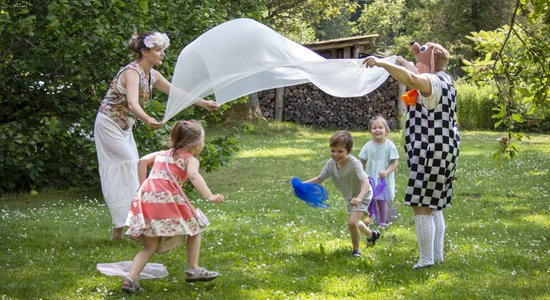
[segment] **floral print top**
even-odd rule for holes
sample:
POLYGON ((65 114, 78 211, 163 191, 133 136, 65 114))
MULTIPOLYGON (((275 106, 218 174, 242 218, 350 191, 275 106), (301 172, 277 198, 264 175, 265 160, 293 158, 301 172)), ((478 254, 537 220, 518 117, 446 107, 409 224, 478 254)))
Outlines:
POLYGON ((108 90, 99 108, 99 111, 108 117, 114 122, 123 130, 131 130, 135 122, 135 118, 133 114, 129 109, 127 100, 126 89, 121 85, 120 78, 121 76, 126 70, 131 69, 138 71, 140 79, 138 98, 139 104, 143 106, 152 97, 152 87, 154 84, 155 80, 153 71, 151 71, 149 81, 146 77, 143 69, 138 62, 134 61, 127 65, 120 70, 112 81, 108 90))

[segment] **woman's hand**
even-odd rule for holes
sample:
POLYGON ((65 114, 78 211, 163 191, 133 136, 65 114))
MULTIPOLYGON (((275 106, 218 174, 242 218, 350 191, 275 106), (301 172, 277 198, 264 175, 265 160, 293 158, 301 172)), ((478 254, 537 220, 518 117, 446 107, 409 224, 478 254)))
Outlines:
POLYGON ((214 194, 210 196, 205 199, 209 202, 214 203, 220 203, 224 202, 225 198, 223 195, 219 194, 214 194))
POLYGON ((163 123, 158 121, 155 119, 151 117, 146 121, 146 124, 154 130, 159 129, 163 127, 163 123))
POLYGON ((219 107, 218 103, 212 100, 206 100, 201 98, 197 103, 197 105, 209 111, 214 111, 218 109, 219 107))

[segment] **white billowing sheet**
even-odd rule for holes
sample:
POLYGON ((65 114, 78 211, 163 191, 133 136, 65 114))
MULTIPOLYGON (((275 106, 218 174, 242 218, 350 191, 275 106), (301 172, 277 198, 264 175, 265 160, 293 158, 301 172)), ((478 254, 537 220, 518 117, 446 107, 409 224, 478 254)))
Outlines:
MULTIPOLYGON (((124 277, 128 276, 132 262, 130 261, 120 261, 122 262, 108 263, 98 263, 96 266, 97 270, 106 275, 111 276, 120 276, 124 277)), ((147 263, 143 269, 140 274, 140 279, 148 279, 163 278, 168 276, 168 273, 166 269, 163 264, 157 263, 147 263)))
MULTIPOLYGON (((163 122, 167 121, 200 98, 213 94, 218 104, 222 104, 257 91, 311 82, 328 94, 338 97, 353 97, 362 96, 374 90, 386 80, 389 75, 382 67, 366 68, 362 64, 362 59, 326 59, 305 47, 286 38, 264 25, 253 20, 244 18, 225 22, 207 31, 183 49, 178 58, 172 80, 172 85, 163 122)), ((396 57, 384 58, 395 64, 396 57)))

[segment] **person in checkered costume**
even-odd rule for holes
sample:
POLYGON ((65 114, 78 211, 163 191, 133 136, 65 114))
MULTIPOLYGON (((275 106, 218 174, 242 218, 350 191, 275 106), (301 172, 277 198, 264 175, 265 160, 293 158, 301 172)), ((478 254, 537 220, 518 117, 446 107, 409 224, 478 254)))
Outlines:
POLYGON ((460 139, 456 118, 456 92, 451 78, 445 71, 449 56, 448 51, 437 43, 427 43, 421 46, 415 42, 411 42, 411 49, 417 61, 416 66, 399 56, 394 64, 372 56, 366 58, 363 63, 368 67, 381 67, 388 71, 395 79, 412 89, 402 97, 406 105, 405 147, 409 169, 409 176, 404 203, 413 207, 416 232, 419 250, 419 261, 412 267, 416 269, 431 266, 436 262, 443 262, 445 223, 442 209, 452 206, 452 187, 459 153, 460 139))

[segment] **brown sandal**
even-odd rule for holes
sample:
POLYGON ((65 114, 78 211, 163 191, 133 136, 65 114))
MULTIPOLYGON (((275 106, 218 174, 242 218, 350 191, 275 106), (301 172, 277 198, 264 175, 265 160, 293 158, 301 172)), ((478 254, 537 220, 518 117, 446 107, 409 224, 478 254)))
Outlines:
POLYGON ((121 288, 124 291, 128 293, 139 293, 145 291, 138 285, 140 284, 136 281, 132 281, 130 278, 126 277, 123 282, 121 288))
POLYGON ((205 281, 210 281, 214 279, 220 275, 220 273, 212 271, 210 271, 204 268, 196 268, 198 269, 188 270, 186 272, 186 279, 184 279, 188 282, 205 281))

